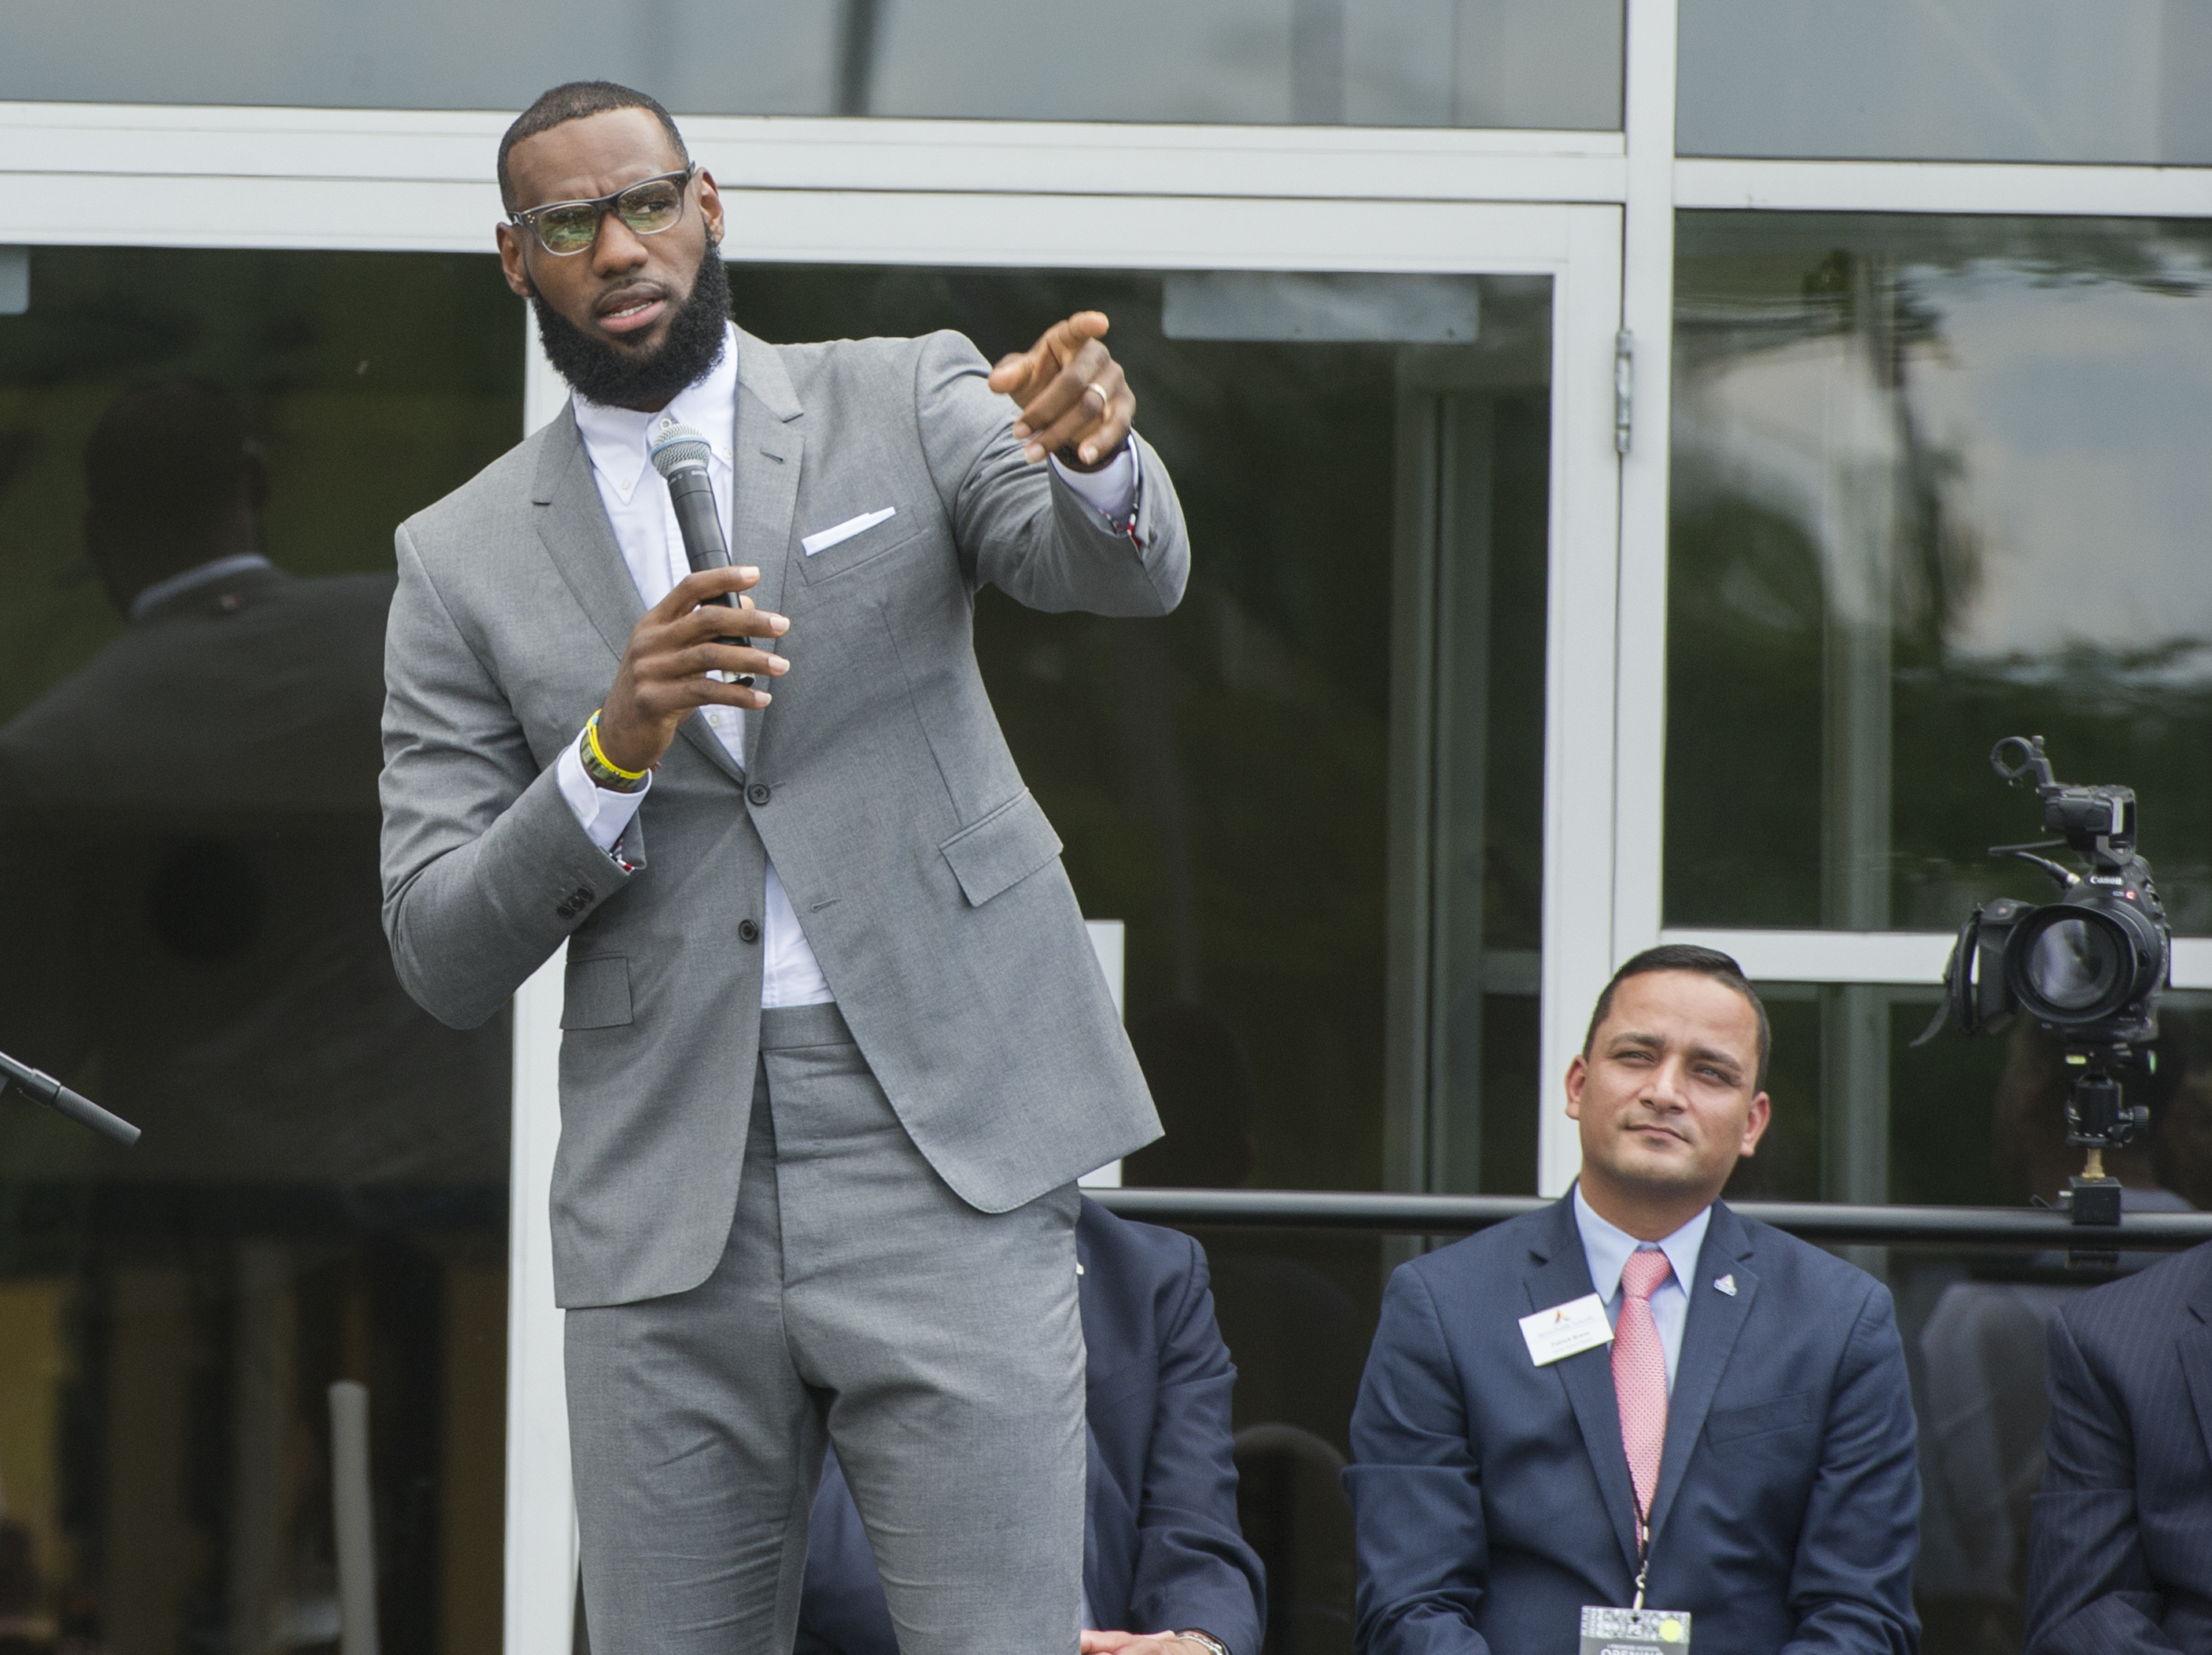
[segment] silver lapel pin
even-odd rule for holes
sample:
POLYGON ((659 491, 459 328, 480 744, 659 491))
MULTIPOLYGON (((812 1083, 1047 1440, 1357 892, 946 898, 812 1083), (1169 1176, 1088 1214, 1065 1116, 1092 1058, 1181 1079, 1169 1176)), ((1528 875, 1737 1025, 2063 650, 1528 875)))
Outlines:
POLYGON ((1713 1285, 1717 1290, 1731 1298, 1736 1296, 1738 1291, 1733 1275, 1729 1274, 1716 1279, 1713 1285))

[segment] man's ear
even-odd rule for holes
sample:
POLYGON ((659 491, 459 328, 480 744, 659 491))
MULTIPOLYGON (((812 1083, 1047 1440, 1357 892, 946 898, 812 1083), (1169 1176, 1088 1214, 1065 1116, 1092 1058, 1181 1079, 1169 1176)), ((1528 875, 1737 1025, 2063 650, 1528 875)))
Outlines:
POLYGON ((1566 1113, 1569 1118, 1580 1120, 1579 1101, 1589 1075, 1589 1066, 1586 1056, 1577 1052, 1571 1060, 1565 1078, 1567 1098, 1566 1113))
POLYGON ((1739 1152, 1740 1158, 1749 1158, 1755 1154, 1757 1147, 1771 1120, 1771 1101, 1767 1093, 1761 1092, 1755 1096, 1748 1111, 1739 1152))
POLYGON ((512 292, 526 299, 535 296, 534 284, 531 282, 522 239, 511 224, 503 222, 495 226, 495 244, 501 265, 502 276, 512 292))
POLYGON ((698 172, 697 182, 702 211, 710 244, 720 246, 725 232, 725 216, 718 189, 710 172, 702 167, 698 172))
POLYGON ((249 514, 258 514, 265 508, 270 493, 270 471, 265 453, 258 443, 249 438, 246 445, 240 479, 241 499, 249 514))

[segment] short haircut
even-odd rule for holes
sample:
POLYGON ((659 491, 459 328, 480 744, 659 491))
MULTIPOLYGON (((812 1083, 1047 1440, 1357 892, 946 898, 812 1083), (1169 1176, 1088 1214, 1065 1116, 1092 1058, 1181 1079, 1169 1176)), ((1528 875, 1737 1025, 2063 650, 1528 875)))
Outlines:
POLYGON ((509 163, 510 152, 519 143, 565 123, 603 113, 630 108, 647 110, 657 119, 669 137, 683 165, 691 164, 687 147, 670 112, 651 95, 605 80, 566 82, 542 93, 506 130, 498 149, 496 171, 502 202, 511 211, 515 204, 509 163))
POLYGON ((1765 1089, 1771 1044, 1770 1024, 1765 1005, 1735 959, 1723 952, 1693 945, 1674 944, 1652 947, 1635 955, 1618 969, 1597 1000, 1586 1034, 1583 1054, 1586 1060, 1591 1056, 1597 1031, 1610 1013, 1617 989, 1631 977, 1661 972, 1686 972, 1713 978, 1746 999, 1756 1014, 1758 1034, 1758 1063, 1754 1090, 1765 1089))
POLYGON ((173 544, 196 548, 216 529, 238 501, 240 482, 256 461, 243 411, 229 390, 209 380, 178 379, 143 386, 115 398, 96 419, 85 447, 84 470, 88 532, 99 545, 137 549, 173 544))

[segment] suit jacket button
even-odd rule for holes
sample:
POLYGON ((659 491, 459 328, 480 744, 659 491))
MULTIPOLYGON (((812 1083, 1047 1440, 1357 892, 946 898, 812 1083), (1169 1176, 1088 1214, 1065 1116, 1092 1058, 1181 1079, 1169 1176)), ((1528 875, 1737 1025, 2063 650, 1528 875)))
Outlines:
POLYGON ((754 782, 747 788, 747 796, 750 802, 757 806, 763 806, 769 803, 772 795, 770 788, 764 783, 754 782))
POLYGON ((749 918, 741 922, 738 928, 738 934, 742 940, 749 945, 759 941, 761 934, 759 926, 752 920, 749 918))

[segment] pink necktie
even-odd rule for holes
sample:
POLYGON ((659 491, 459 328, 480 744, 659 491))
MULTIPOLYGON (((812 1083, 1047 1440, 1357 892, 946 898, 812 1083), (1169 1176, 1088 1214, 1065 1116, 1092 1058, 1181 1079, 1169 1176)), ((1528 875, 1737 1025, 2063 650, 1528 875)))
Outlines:
POLYGON ((1648 1518, 1659 1471, 1667 1424, 1668 1401, 1664 1354, 1650 1304, 1650 1295, 1673 1274, 1665 1253, 1651 1249, 1632 1253, 1621 1275, 1622 1301, 1618 1312, 1611 1360, 1624 1447, 1632 1476, 1640 1522, 1648 1518))

